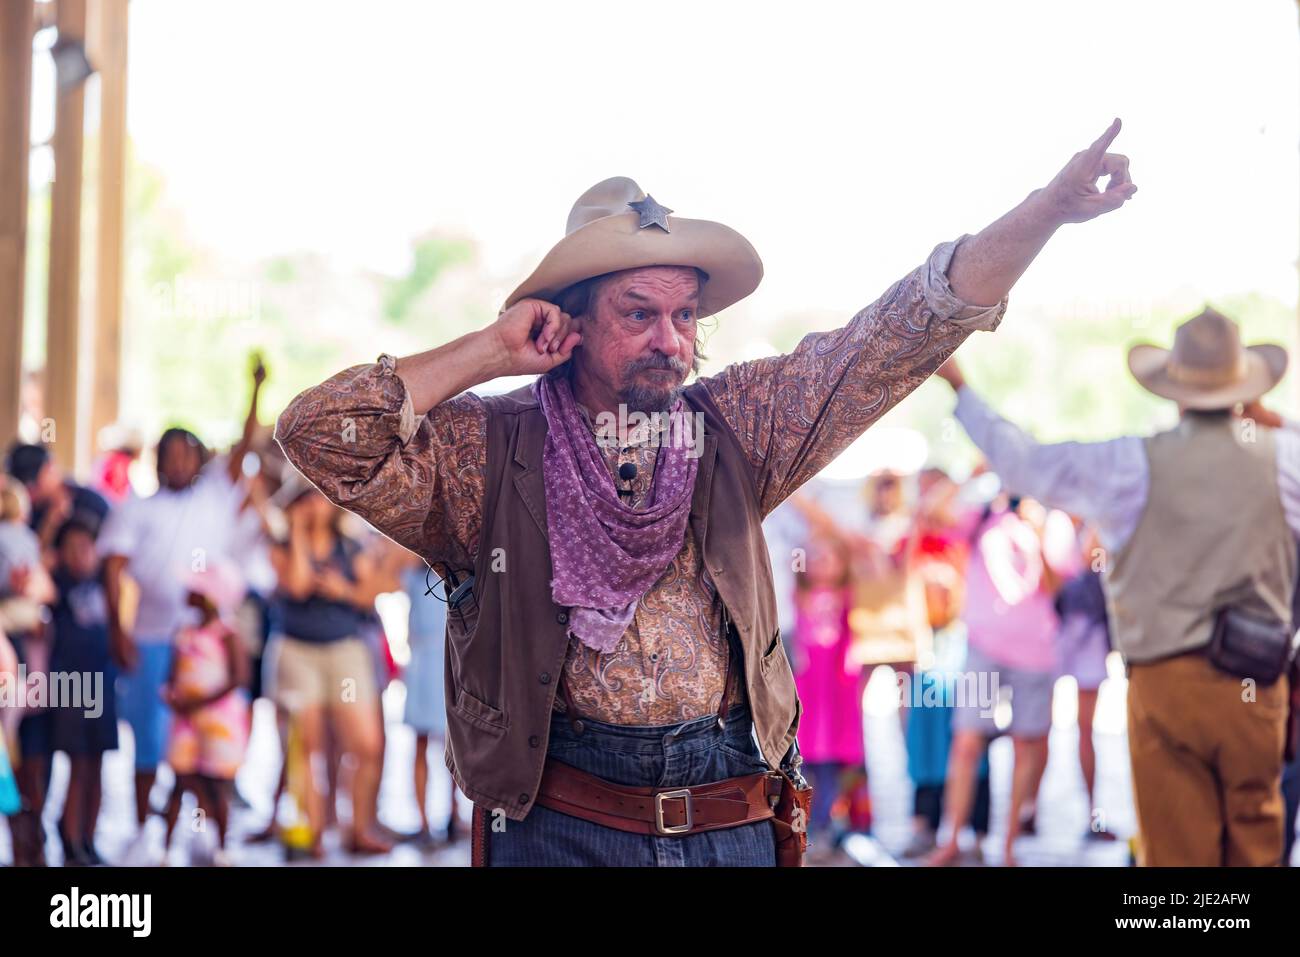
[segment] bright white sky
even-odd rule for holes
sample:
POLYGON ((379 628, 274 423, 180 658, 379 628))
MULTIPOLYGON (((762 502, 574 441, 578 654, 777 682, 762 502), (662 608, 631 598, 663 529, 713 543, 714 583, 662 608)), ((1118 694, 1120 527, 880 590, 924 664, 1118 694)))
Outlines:
POLYGON ((1126 126, 1113 148, 1129 154, 1140 191, 1128 208, 1100 222, 1064 229, 1017 289, 1017 301, 1121 308, 1178 294, 1201 298, 1254 289, 1294 303, 1300 210, 1300 37, 1295 0, 1240 2, 879 2, 867 4, 726 2, 587 3, 280 2, 132 0, 129 128, 141 159, 159 167, 196 243, 248 259, 295 250, 324 250, 339 264, 397 272, 405 267, 412 237, 434 228, 462 230, 478 238, 499 301, 561 234, 570 206, 580 191, 608 175, 628 175, 681 216, 716 219, 744 232, 766 262, 766 280, 747 307, 758 317, 803 307, 856 311, 945 238, 977 230, 1043 182, 1118 115, 1126 126))

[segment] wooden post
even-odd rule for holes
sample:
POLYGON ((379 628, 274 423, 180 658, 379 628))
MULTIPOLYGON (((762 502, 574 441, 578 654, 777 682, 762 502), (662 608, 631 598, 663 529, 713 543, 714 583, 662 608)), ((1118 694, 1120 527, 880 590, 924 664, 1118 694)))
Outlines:
POLYGON ((89 427, 92 448, 101 428, 117 420, 119 407, 123 302, 123 258, 126 146, 128 0, 92 0, 89 34, 91 60, 98 69, 100 80, 100 127, 96 261, 96 292, 93 383, 89 427))
POLYGON ((21 395, 25 260, 27 235, 33 21, 33 0, 16 0, 0 4, 0 88, 5 92, 0 98, 0 442, 6 449, 18 434, 21 395))
MULTIPOLYGON (((52 450, 54 458, 66 471, 75 472, 79 464, 77 406, 78 397, 80 245, 84 107, 84 86, 80 84, 57 93, 55 127, 52 139, 55 173, 51 197, 46 366, 44 381, 45 416, 52 422, 54 439, 52 450)), ((57 0, 56 22, 60 41, 85 42, 86 0, 57 0)))

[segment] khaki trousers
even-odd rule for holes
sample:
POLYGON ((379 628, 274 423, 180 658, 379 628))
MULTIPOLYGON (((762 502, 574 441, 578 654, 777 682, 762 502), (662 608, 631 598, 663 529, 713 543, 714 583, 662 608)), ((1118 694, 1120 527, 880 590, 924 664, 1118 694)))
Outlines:
POLYGON ((1152 663, 1131 665, 1128 689, 1128 733, 1140 843, 1139 863, 1146 866, 1279 866, 1283 848, 1283 803, 1280 789, 1288 688, 1285 677, 1269 687, 1254 687, 1215 668, 1202 654, 1188 654, 1152 663))

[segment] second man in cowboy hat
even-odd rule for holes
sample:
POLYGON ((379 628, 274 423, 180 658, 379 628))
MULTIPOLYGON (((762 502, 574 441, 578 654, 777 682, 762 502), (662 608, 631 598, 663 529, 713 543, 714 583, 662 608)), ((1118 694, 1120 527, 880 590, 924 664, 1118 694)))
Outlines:
POLYGON ((1113 640, 1129 666, 1128 728, 1141 863, 1150 866, 1277 865, 1283 849, 1283 805, 1280 790, 1289 681, 1276 675, 1291 646, 1291 613, 1300 531, 1300 429, 1259 408, 1256 401, 1282 379, 1287 355, 1278 345, 1241 346, 1237 324, 1209 308, 1179 326, 1172 350, 1142 344, 1129 351, 1128 367, 1143 388, 1179 404, 1180 424, 1153 437, 1127 436, 1103 442, 1041 445, 996 413, 969 387, 952 359, 937 372, 957 391, 956 417, 1009 490, 1080 516, 1097 526, 1113 640), (1272 657, 1273 669, 1232 656, 1237 633, 1272 657))

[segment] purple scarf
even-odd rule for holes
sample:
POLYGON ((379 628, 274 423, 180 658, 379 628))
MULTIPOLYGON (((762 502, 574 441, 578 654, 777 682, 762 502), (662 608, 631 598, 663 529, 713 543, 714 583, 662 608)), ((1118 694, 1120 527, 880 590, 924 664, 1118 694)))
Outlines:
POLYGON ((577 406, 568 379, 539 377, 532 386, 549 426, 542 457, 549 543, 554 575, 551 584, 554 603, 570 608, 568 633, 602 654, 612 651, 630 623, 638 603, 682 548, 698 467, 698 457, 688 455, 687 443, 679 440, 688 424, 685 403, 679 398, 671 411, 670 440, 659 447, 649 499, 643 509, 634 509, 620 501, 610 472, 592 433, 577 406))

